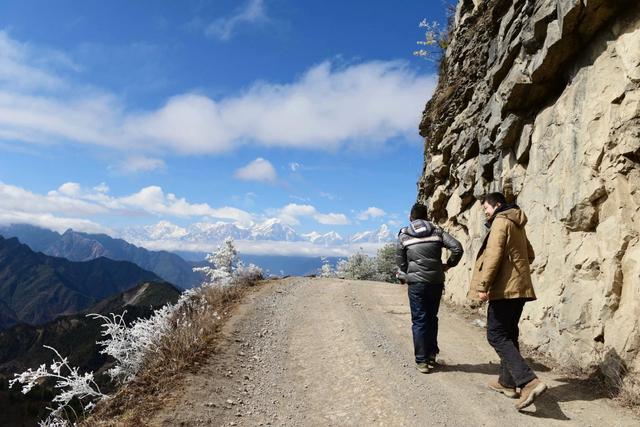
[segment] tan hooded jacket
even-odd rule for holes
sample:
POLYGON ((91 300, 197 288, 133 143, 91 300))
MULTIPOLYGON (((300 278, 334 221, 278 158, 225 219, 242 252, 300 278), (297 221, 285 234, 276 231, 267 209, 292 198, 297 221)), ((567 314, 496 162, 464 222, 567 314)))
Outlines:
POLYGON ((518 208, 512 208, 498 213, 494 218, 491 228, 482 245, 477 256, 468 297, 472 299, 479 300, 478 292, 487 292, 490 300, 525 298, 531 300, 536 299, 531 279, 530 266, 535 257, 533 249, 527 238, 525 230, 527 218, 523 211, 518 208))

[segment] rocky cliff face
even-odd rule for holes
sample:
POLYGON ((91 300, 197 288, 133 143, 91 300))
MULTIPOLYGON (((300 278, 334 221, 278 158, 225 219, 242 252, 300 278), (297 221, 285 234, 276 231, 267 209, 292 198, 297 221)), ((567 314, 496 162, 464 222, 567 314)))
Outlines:
POLYGON ((461 0, 458 4, 453 35, 443 61, 438 89, 426 106, 420 128, 425 140, 424 174, 418 184, 418 199, 428 204, 432 216, 466 244, 467 251, 462 265, 451 272, 446 296, 452 301, 464 304, 474 258, 484 236, 482 215, 477 198, 488 191, 502 191, 524 209, 530 220, 526 230, 538 257, 532 267, 538 300, 526 305, 521 339, 564 362, 585 369, 610 368, 620 362, 640 373, 640 210, 640 4, 636 1, 602 0, 461 0))

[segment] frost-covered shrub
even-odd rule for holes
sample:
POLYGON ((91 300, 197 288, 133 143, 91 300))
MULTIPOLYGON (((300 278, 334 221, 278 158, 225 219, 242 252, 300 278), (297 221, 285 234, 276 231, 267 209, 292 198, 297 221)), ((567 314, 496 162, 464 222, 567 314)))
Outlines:
POLYGON ((437 62, 441 61, 444 52, 450 44, 451 36, 455 22, 456 5, 458 1, 446 0, 442 0, 445 6, 446 24, 446 28, 442 28, 441 24, 436 21, 428 22, 425 18, 418 24, 419 28, 424 29, 424 39, 417 41, 419 49, 413 52, 414 55, 432 62, 437 62))
MULTIPOLYGON (((215 253, 208 255, 207 260, 214 265, 198 269, 206 274, 207 279, 201 286, 183 292, 175 304, 168 304, 158 309, 147 319, 137 319, 128 324, 125 320, 126 313, 107 316, 93 313, 88 316, 102 321, 102 341, 97 342, 104 348, 100 352, 114 358, 115 364, 106 373, 121 384, 133 381, 158 382, 158 375, 171 375, 207 352, 208 344, 214 335, 217 325, 222 318, 221 310, 241 294, 243 288, 263 278, 262 269, 252 264, 245 266, 238 260, 238 255, 231 239, 226 239, 215 253)), ((61 358, 57 351, 52 348, 61 361, 52 364, 50 373, 43 364, 37 371, 28 370, 17 376, 14 382, 26 384, 22 391, 28 392, 39 378, 58 378, 56 387, 64 391, 52 401, 61 403, 41 425, 46 426, 67 426, 69 417, 62 412, 72 408, 68 405, 75 396, 82 402, 89 401, 83 408, 87 412, 91 410, 94 402, 105 397, 94 384, 92 372, 80 377, 77 368, 69 367, 66 359, 61 358), (70 372, 66 376, 61 374, 62 367, 70 372)))
POLYGON ((375 260, 378 280, 384 281, 392 283, 397 283, 396 273, 398 270, 395 259, 396 246, 393 242, 384 246, 379 249, 375 260))
POLYGON ((377 272, 375 260, 364 253, 359 252, 352 255, 346 260, 341 260, 337 266, 337 276, 341 278, 357 280, 377 280, 377 272))
POLYGON ((206 260, 213 266, 198 267, 193 269, 193 271, 202 273, 207 277, 208 281, 206 284, 214 284, 223 285, 228 283, 238 265, 239 260, 237 251, 233 243, 233 239, 229 237, 221 244, 215 252, 206 256, 206 260))
POLYGON ((336 277, 337 274, 333 267, 328 259, 323 257, 322 260, 322 265, 319 273, 320 277, 329 278, 336 277))
POLYGON ((52 411, 47 418, 38 424, 43 427, 56 426, 68 426, 69 413, 73 413, 76 420, 80 418, 71 405, 75 399, 81 404, 83 413, 91 411, 97 401, 106 397, 95 383, 93 373, 80 374, 78 368, 70 366, 66 357, 62 357, 53 347, 44 346, 54 352, 57 358, 48 368, 45 363, 34 371, 30 368, 20 374, 15 374, 15 378, 8 383, 11 388, 18 383, 22 384, 22 393, 26 394, 39 382, 50 379, 56 381, 54 387, 61 392, 53 398, 52 403, 56 404, 56 408, 47 408, 52 411))
POLYGON ((263 270, 259 267, 255 265, 250 263, 249 265, 245 266, 242 262, 238 262, 237 266, 232 276, 232 283, 242 285, 251 285, 260 280, 264 278, 263 270))
POLYGON ((113 314, 109 317, 98 314, 90 314, 89 317, 103 320, 101 335, 106 338, 98 343, 104 348, 99 352, 110 356, 116 361, 115 365, 107 371, 111 378, 123 383, 131 380, 138 372, 143 365, 147 355, 156 348, 160 340, 171 331, 171 317, 176 313, 176 309, 184 298, 184 293, 176 305, 168 304, 154 311, 151 317, 144 319, 138 319, 127 325, 124 319, 126 311, 120 315, 113 314))
POLYGON ((197 344, 208 331, 202 329, 202 319, 206 317, 214 322, 220 319, 215 307, 218 294, 212 288, 231 285, 248 285, 262 279, 262 269, 252 264, 245 266, 239 261, 237 252, 233 244, 233 240, 229 238, 225 240, 216 252, 207 256, 207 260, 214 265, 193 269, 205 273, 208 279, 199 287, 184 291, 175 304, 168 304, 157 310, 147 319, 137 319, 127 326, 123 315, 112 315, 108 317, 96 314, 90 316, 104 320, 102 335, 106 338, 98 343, 104 347, 101 353, 109 355, 117 362, 108 372, 111 377, 122 382, 131 381, 144 365, 147 358, 157 353, 162 345, 173 348, 181 347, 183 343, 185 348, 197 344), (172 337, 169 343, 162 343, 168 337, 172 337))

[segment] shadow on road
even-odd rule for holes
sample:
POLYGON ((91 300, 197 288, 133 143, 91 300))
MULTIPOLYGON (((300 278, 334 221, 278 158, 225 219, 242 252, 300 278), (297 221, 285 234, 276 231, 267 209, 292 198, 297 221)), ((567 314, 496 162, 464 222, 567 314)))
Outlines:
POLYGON ((537 418, 550 418, 558 420, 571 420, 563 412, 558 402, 582 401, 586 402, 610 397, 597 381, 593 378, 557 378, 553 380, 564 384, 548 388, 548 391, 535 402, 535 411, 523 411, 522 414, 537 418))
MULTIPOLYGON (((572 420, 562 410, 559 405, 560 402, 582 401, 586 402, 610 397, 594 377, 583 378, 560 377, 552 380, 563 384, 549 387, 545 394, 538 399, 532 407, 520 412, 524 415, 537 418, 545 418, 559 420, 572 420)), ((447 364, 443 360, 433 373, 442 372, 456 372, 475 373, 491 375, 499 375, 499 365, 494 363, 474 364, 447 364)), ((532 368, 538 372, 548 372, 552 370, 545 365, 527 360, 532 368)))
MULTIPOLYGON (((436 370, 442 372, 454 372, 477 373, 491 375, 498 375, 499 371, 499 365, 495 363, 469 364, 447 364, 444 359, 436 370)), ((534 361, 530 359, 526 359, 528 364, 535 372, 547 372, 551 371, 551 368, 543 364, 534 361)))

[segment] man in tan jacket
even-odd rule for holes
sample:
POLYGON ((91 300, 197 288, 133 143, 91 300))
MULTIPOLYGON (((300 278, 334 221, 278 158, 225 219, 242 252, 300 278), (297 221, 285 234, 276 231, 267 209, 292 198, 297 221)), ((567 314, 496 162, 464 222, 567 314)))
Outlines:
POLYGON ((481 202, 488 221, 489 232, 485 238, 477 257, 469 293, 471 298, 489 302, 487 317, 487 337, 490 344, 497 352, 501 360, 500 374, 497 380, 490 381, 489 387, 509 397, 518 397, 516 387, 521 388, 520 397, 515 407, 519 410, 532 404, 536 398, 546 390, 547 386, 539 380, 520 353, 518 341, 519 331, 518 325, 525 302, 537 299, 532 284, 529 264, 534 261, 534 252, 526 236, 525 227, 528 218, 517 205, 508 205, 502 193, 489 193, 481 202))

